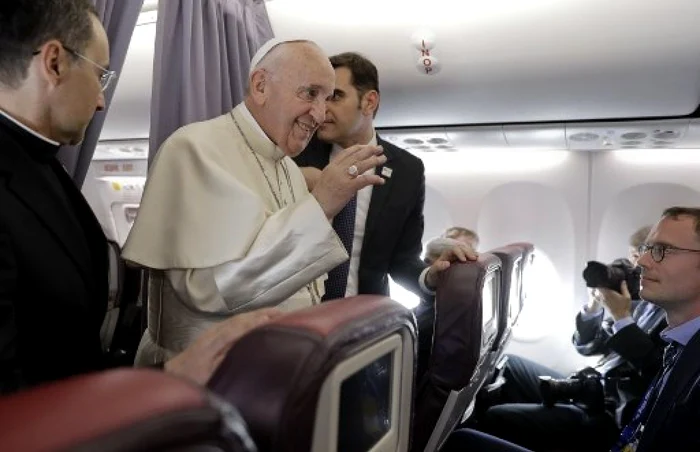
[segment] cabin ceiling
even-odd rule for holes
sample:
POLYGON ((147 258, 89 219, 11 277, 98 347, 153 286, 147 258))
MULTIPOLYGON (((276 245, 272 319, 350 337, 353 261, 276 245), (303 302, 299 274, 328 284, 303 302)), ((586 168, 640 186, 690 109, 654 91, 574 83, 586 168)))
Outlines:
POLYGON ((376 122, 379 127, 413 127, 633 118, 686 116, 695 111, 700 103, 700 4, 699 0, 462 0, 458 2, 446 0, 355 0, 351 2, 320 0, 274 0, 266 3, 275 34, 283 38, 306 38, 316 41, 329 54, 352 50, 367 55, 379 68, 382 103, 376 122), (421 36, 433 41, 430 56, 438 60, 439 72, 428 75, 418 68, 421 36))

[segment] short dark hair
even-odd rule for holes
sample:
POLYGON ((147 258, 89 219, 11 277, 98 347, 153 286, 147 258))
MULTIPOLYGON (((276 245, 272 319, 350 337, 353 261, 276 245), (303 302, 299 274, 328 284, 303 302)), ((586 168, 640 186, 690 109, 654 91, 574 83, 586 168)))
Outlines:
POLYGON ((629 241, 629 246, 635 249, 637 249, 644 244, 651 230, 652 226, 648 225, 642 227, 636 231, 630 236, 629 241))
POLYGON ((46 42, 54 38, 76 52, 83 52, 93 37, 93 29, 90 15, 98 16, 91 0, 5 0, 0 3, 0 63, 0 85, 15 89, 26 77, 33 52, 46 42))
POLYGON ((665 209, 662 214, 662 218, 671 217, 669 218, 677 219, 681 216, 688 216, 693 218, 694 222, 696 237, 700 241, 700 208, 680 207, 675 206, 665 209))
POLYGON ((443 235, 443 237, 448 238, 455 239, 461 236, 465 236, 471 238, 475 243, 478 246, 480 240, 478 235, 476 232, 466 228, 457 226, 454 226, 447 229, 443 235))
MULTIPOLYGON (((343 67, 348 69, 351 74, 351 82, 357 91, 360 98, 367 92, 373 90, 379 93, 379 89, 378 72, 376 66, 369 60, 361 54, 353 52, 347 52, 332 56, 330 58, 331 65, 335 69, 343 67)), ((374 117, 376 115, 378 108, 374 112, 374 117)))

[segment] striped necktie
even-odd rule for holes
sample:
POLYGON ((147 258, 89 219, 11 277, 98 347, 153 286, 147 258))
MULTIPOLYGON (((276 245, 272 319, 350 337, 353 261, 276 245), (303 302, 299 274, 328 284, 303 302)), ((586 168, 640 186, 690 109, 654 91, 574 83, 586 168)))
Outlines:
MULTIPOLYGON (((335 217, 333 221, 333 226, 336 232, 350 257, 352 254, 352 248, 354 236, 355 219, 357 202, 356 194, 335 217)), ((345 297, 349 272, 350 258, 348 260, 337 266, 328 273, 328 278, 325 282, 325 293, 322 299, 323 301, 345 297)))

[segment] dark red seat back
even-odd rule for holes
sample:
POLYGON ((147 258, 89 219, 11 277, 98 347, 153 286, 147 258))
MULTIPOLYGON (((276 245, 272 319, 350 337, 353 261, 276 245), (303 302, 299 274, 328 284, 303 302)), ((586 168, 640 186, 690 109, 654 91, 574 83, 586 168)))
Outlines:
MULTIPOLYGON (((321 446, 328 436, 342 436, 343 432, 338 423, 338 405, 343 403, 339 388, 330 396, 339 398, 330 409, 324 397, 335 372, 358 357, 389 340, 394 340, 398 337, 402 344, 401 368, 392 365, 391 376, 395 375, 400 383, 392 392, 399 391, 393 397, 400 410, 392 422, 400 437, 396 450, 406 450, 410 439, 410 419, 413 384, 416 333, 413 313, 387 297, 377 296, 358 296, 333 301, 292 313, 253 331, 239 340, 229 352, 207 385, 212 391, 239 408, 260 451, 331 451, 334 446, 321 446)), ((374 388, 364 388, 371 392, 374 388)), ((357 394, 361 398, 367 394, 357 394)))
POLYGON ((77 377, 28 390, 0 399, 0 450, 29 452, 72 451, 128 452, 135 451, 173 451, 206 447, 211 451, 249 452, 255 450, 242 419, 231 406, 211 398, 205 390, 182 380, 154 370, 121 369, 77 377))
POLYGON ((441 276, 436 296, 436 320, 432 351, 428 368, 417 388, 413 450, 436 449, 441 445, 472 403, 486 376, 484 367, 488 353, 498 333, 498 293, 500 289, 500 260, 494 255, 483 253, 476 262, 454 264, 441 276))

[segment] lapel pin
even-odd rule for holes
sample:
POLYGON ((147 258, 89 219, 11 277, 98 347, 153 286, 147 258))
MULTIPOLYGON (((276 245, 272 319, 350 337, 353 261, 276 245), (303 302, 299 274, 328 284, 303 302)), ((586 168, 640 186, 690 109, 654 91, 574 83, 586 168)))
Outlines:
POLYGON ((387 167, 383 167, 381 172, 382 176, 387 177, 385 178, 390 178, 393 172, 393 171, 391 168, 387 167))

